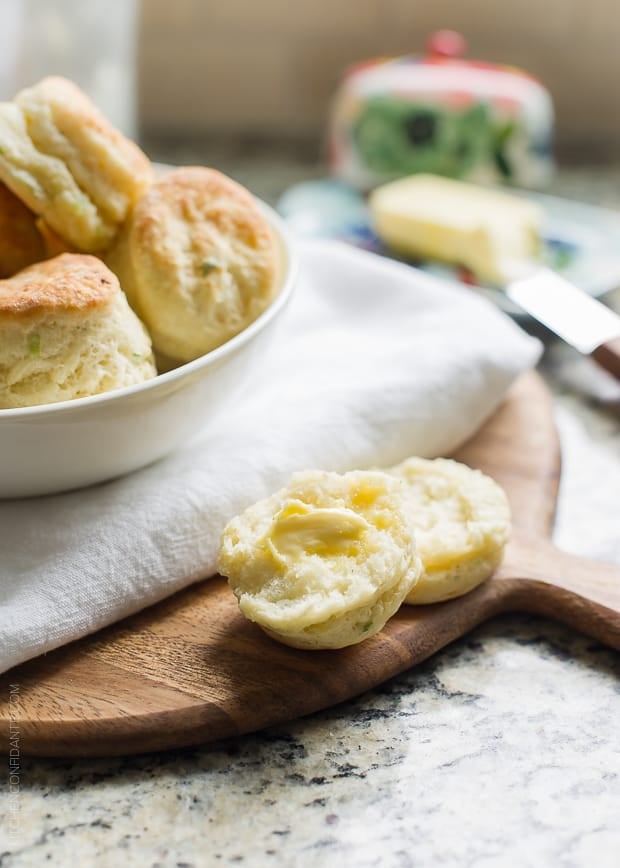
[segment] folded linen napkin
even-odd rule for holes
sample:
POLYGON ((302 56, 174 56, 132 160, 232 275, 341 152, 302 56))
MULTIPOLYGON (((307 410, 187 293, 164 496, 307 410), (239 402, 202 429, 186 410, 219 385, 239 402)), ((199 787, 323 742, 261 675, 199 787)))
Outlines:
POLYGON ((268 353, 256 368, 241 399, 188 446, 156 464, 121 479, 76 492, 37 499, 0 502, 0 671, 112 623, 214 572, 220 534, 227 521, 245 506, 279 488, 294 470, 316 468, 340 471, 394 463, 414 454, 430 457, 449 454, 472 434, 496 408, 514 378, 537 361, 541 347, 491 305, 461 287, 452 287, 412 268, 333 242, 306 242, 301 245, 301 280, 268 353))

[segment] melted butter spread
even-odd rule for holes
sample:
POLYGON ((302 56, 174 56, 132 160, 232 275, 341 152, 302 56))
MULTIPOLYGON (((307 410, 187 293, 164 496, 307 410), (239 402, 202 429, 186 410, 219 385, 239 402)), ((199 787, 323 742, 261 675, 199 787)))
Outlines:
POLYGON ((301 502, 297 501, 286 504, 275 517, 268 538, 272 546, 281 556, 295 560, 307 555, 315 554, 324 557, 343 555, 353 556, 358 552, 361 539, 369 527, 368 522, 355 512, 344 507, 324 508, 315 508, 301 502))

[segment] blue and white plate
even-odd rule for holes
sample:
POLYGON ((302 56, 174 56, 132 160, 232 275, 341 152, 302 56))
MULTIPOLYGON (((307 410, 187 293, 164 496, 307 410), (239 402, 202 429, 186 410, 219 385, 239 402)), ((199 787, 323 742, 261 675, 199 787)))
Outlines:
MULTIPOLYGON (((620 286, 620 212, 543 194, 519 191, 519 195, 525 196, 540 204, 545 214, 543 229, 543 262, 592 295, 599 296, 620 286)), ((304 237, 317 237, 337 239, 382 255, 394 256, 383 244, 373 230, 365 200, 357 191, 337 180, 325 179, 301 183, 288 189, 279 200, 277 209, 297 235, 304 237)), ((499 289, 478 284, 465 270, 428 261, 415 260, 411 265, 445 278, 474 287, 497 303, 506 311, 514 315, 523 315, 499 289)))

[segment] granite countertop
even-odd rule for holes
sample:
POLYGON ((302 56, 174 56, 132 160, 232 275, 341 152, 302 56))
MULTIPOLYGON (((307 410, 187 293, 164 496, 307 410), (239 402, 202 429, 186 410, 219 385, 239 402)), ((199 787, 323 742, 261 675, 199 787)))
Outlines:
MULTIPOLYGON (((229 742, 195 749, 124 759, 66 761, 22 760, 19 794, 0 827, 0 866, 66 865, 216 866, 238 864, 256 866, 451 866, 479 868, 534 866, 616 868, 620 851, 620 708, 618 655, 567 628, 542 619, 517 616, 493 620, 422 665, 351 701, 310 717, 229 742)), ((620 385, 566 347, 554 342, 548 348, 540 368, 554 393, 563 448, 564 463, 555 540, 567 550, 620 563, 620 385)), ((233 159, 210 160, 269 200, 296 178, 317 176, 317 167, 233 159)), ((620 170, 578 170, 561 172, 554 191, 620 208, 620 170)), ((620 293, 609 299, 620 309, 620 293)))

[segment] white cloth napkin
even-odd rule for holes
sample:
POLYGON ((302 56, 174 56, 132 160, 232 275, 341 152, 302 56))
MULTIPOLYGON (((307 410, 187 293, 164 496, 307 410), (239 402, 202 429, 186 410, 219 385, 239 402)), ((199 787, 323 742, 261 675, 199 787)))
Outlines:
POLYGON ((541 346, 488 303, 462 287, 450 286, 407 266, 331 242, 302 243, 300 283, 270 349, 255 371, 242 397, 195 442, 161 462, 119 480, 67 494, 30 500, 0 502, 0 671, 87 634, 159 600, 189 584, 214 573, 220 534, 227 521, 244 507, 280 487, 294 470, 314 468, 337 470, 389 465, 410 455, 445 456, 467 439, 496 408, 514 378, 537 361, 541 346))

